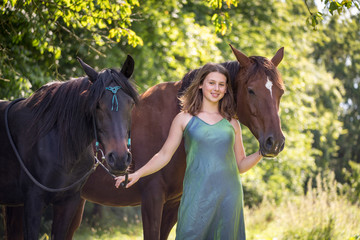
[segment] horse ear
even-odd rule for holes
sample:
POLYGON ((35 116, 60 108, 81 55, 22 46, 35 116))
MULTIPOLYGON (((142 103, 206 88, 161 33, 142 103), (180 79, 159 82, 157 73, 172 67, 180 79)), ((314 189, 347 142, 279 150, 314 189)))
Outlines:
POLYGON ((230 44, 229 44, 233 52, 237 59, 240 64, 240 66, 244 66, 245 67, 250 65, 251 64, 251 60, 244 54, 240 51, 235 48, 230 44))
POLYGON ((122 73, 126 76, 124 77, 130 78, 134 70, 134 65, 135 63, 133 59, 130 55, 127 55, 127 58, 124 63, 122 67, 121 72, 122 73))
POLYGON ((275 55, 271 60, 272 63, 276 66, 278 66, 281 61, 282 61, 284 54, 284 47, 283 47, 279 49, 275 55))
POLYGON ((94 69, 84 62, 83 62, 81 58, 77 57, 77 59, 81 65, 86 74, 89 78, 91 82, 97 81, 96 80, 98 76, 98 74, 94 69))

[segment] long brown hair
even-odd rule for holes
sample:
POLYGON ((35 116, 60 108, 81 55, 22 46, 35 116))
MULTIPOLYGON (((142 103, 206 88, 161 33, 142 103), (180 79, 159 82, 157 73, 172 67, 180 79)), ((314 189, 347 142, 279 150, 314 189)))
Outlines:
POLYGON ((229 74, 226 68, 219 64, 209 63, 199 69, 194 79, 190 85, 186 90, 183 96, 179 98, 182 111, 189 113, 192 115, 196 115, 200 112, 202 104, 203 96, 202 89, 198 89, 203 82, 206 77, 209 73, 216 72, 223 74, 226 78, 227 90, 223 98, 219 102, 219 111, 221 115, 225 118, 230 121, 232 117, 235 117, 235 107, 233 94, 229 74))

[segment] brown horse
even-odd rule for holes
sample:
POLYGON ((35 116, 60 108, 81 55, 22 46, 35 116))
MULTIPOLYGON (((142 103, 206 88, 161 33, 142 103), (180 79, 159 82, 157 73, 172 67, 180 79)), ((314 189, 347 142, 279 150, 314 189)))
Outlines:
MULTIPOLYGON (((101 169, 97 169, 89 178, 82 190, 82 197, 89 201, 108 206, 130 206, 141 205, 144 234, 144 239, 150 240, 157 239, 166 239, 177 220, 177 214, 183 187, 183 181, 186 165, 184 146, 181 144, 168 165, 158 172, 143 178, 129 189, 115 189, 114 180, 101 169)), ((280 99, 284 91, 283 83, 276 67, 281 62, 284 53, 283 48, 279 49, 274 57, 270 61, 263 57, 248 57, 236 49, 232 47, 233 52, 238 60, 222 64, 229 70, 231 78, 237 109, 237 115, 241 123, 247 126, 258 140, 262 154, 268 157, 275 157, 283 150, 285 140, 281 128, 278 112, 280 99)), ((139 104, 134 108, 132 115, 132 149, 134 168, 136 170, 143 166, 161 148, 167 137, 172 120, 180 110, 177 97, 182 94, 193 78, 197 70, 189 72, 180 82, 170 82, 158 84, 145 92, 140 98, 139 104)), ((76 229, 80 224, 84 205, 79 205, 77 216, 67 237, 71 239, 76 229)))

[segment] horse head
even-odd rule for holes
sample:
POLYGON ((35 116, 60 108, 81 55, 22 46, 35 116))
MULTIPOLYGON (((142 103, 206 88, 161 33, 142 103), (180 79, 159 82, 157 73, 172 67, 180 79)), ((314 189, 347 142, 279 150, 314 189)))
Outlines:
POLYGON ((263 156, 268 157, 275 157, 283 150, 285 142, 285 138, 282 131, 280 119, 278 114, 279 110, 280 99, 284 92, 284 86, 280 75, 276 68, 283 58, 284 53, 284 49, 280 48, 271 60, 257 56, 249 57, 230 45, 235 56, 240 65, 240 68, 234 83, 234 93, 236 97, 236 111, 240 121, 249 128, 253 135, 258 139, 260 146, 260 150, 263 156))
POLYGON ((120 174, 125 172, 132 160, 130 149, 130 142, 131 112, 134 105, 138 100, 138 96, 136 91, 129 81, 134 69, 134 61, 131 56, 128 56, 120 72, 114 69, 108 69, 98 72, 78 58, 81 65, 88 77, 92 85, 89 90, 88 98, 88 112, 94 122, 94 135, 98 144, 99 143, 104 150, 104 155, 111 172, 115 174, 120 174))

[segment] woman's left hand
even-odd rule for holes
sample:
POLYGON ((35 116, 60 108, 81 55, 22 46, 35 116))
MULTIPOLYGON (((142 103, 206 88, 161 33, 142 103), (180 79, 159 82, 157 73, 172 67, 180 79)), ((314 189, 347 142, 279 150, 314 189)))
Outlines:
MULTIPOLYGON (((139 172, 134 172, 136 173, 129 174, 128 177, 128 183, 125 187, 125 188, 129 188, 130 187, 138 181, 140 177, 138 173, 139 172)), ((115 187, 118 188, 119 188, 120 184, 125 181, 125 176, 120 176, 115 178, 115 187)))

